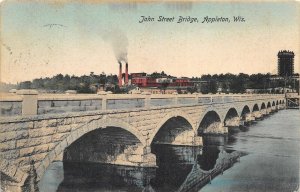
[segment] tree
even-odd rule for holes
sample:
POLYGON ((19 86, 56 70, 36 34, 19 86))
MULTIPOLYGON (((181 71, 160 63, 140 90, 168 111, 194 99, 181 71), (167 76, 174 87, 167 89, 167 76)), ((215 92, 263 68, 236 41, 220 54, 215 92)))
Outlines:
POLYGON ((31 81, 24 81, 26 82, 21 82, 19 85, 21 90, 22 89, 30 89, 31 87, 31 83, 32 85, 31 81))
POLYGON ((230 85, 228 81, 224 81, 226 82, 222 82, 221 88, 222 86, 222 92, 228 94, 230 90, 230 85))
POLYGON ((43 80, 40 78, 38 79, 34 79, 32 82, 31 86, 33 89, 37 89, 45 87, 44 86, 43 80))
POLYGON ((169 85, 170 83, 168 81, 164 81, 160 84, 159 88, 164 95, 165 91, 169 85))
POLYGON ((209 82, 209 92, 215 94, 217 93, 218 89, 217 82, 214 80, 213 80, 209 82))
MULTIPOLYGON (((104 85, 104 84, 108 82, 108 79, 105 73, 101 73, 103 74, 100 74, 99 79, 99 83, 104 85)), ((113 83, 114 82, 112 78, 110 82, 113 83)))
POLYGON ((212 79, 211 75, 209 74, 207 75, 203 75, 201 76, 201 80, 208 81, 212 79))
POLYGON ((245 84, 247 80, 249 77, 248 75, 240 73, 237 77, 235 77, 234 81, 231 82, 230 90, 234 93, 244 93, 245 91, 245 84))
POLYGON ((182 92, 181 88, 177 88, 176 90, 178 94, 182 94, 182 92))
POLYGON ((152 72, 154 73, 150 74, 150 77, 155 78, 161 78, 161 74, 157 72, 152 72))
POLYGON ((208 94, 209 92, 209 83, 204 83, 202 84, 201 85, 200 90, 202 94, 208 94))
POLYGON ((197 92, 197 88, 195 87, 189 87, 188 86, 187 91, 192 94, 196 92, 197 92))

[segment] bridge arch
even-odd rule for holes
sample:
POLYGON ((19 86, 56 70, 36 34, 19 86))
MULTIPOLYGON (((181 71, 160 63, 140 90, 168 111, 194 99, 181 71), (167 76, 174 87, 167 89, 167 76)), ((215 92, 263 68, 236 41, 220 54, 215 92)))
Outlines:
POLYGON ((89 162, 104 163, 124 165, 137 165, 128 158, 134 154, 138 155, 143 153, 137 152, 137 149, 143 150, 143 146, 141 142, 136 136, 126 130, 119 127, 112 127, 110 126, 104 129, 97 129, 87 133, 66 147, 63 153, 63 162, 89 162), (136 151, 133 153, 131 152, 136 151))
POLYGON ((259 109, 258 104, 254 104, 252 111, 252 112, 259 111, 259 109))
POLYGON ((244 119, 246 118, 246 115, 251 113, 250 109, 248 105, 245 105, 242 110, 241 114, 240 115, 241 118, 244 119))
POLYGON ((239 115, 237 111, 233 106, 232 108, 230 108, 227 112, 223 121, 224 122, 224 126, 237 126, 236 124, 237 122, 235 121, 239 120, 239 115))
POLYGON ((274 100, 272 103, 272 106, 275 106, 276 105, 274 100))
POLYGON ((267 108, 271 108, 271 103, 269 101, 267 104, 267 108))
POLYGON ((279 103, 277 99, 276 104, 277 106, 279 103))
POLYGON ((266 106, 264 102, 261 104, 261 108, 259 109, 263 110, 261 109, 266 109, 266 106))
POLYGON ((65 149, 70 146, 81 138, 88 134, 98 130, 105 130, 110 128, 115 127, 128 133, 134 137, 135 137, 137 142, 138 141, 141 145, 141 147, 143 147, 147 144, 143 136, 132 127, 132 126, 125 122, 115 119, 107 118, 103 117, 105 118, 93 120, 73 131, 65 138, 51 151, 48 154, 36 167, 37 174, 37 178, 39 181, 50 164, 51 163, 59 156, 63 154, 65 149))
MULTIPOLYGON (((153 142, 157 142, 165 136, 167 136, 162 133, 168 130, 170 135, 171 133, 172 135, 170 127, 174 128, 175 125, 174 124, 178 123, 177 125, 178 127, 176 128, 179 134, 183 134, 184 131, 192 131, 192 133, 195 133, 195 128, 194 124, 192 120, 186 113, 180 111, 175 111, 168 114, 159 122, 154 130, 154 131, 150 137, 148 142, 146 143, 152 144, 153 142)), ((171 142, 171 140, 169 140, 165 142, 171 142)), ((175 135, 173 135, 173 136, 175 140, 175 135)))
POLYGON ((202 135, 206 133, 214 132, 218 132, 218 128, 221 126, 222 126, 220 115, 215 111, 213 110, 209 111, 203 116, 203 117, 201 121, 197 130, 197 134, 200 135, 202 135))

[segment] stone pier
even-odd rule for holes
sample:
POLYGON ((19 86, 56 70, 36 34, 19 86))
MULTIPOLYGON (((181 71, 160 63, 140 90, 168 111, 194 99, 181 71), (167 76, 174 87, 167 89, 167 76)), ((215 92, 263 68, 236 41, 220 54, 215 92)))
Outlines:
POLYGON ((259 111, 255 111, 254 113, 253 111, 253 115, 256 120, 258 120, 262 118, 263 116, 263 114, 266 114, 259 111))
POLYGON ((203 133, 205 134, 220 135, 227 134, 228 132, 228 127, 223 126, 222 123, 218 122, 214 123, 213 123, 206 128, 203 133))

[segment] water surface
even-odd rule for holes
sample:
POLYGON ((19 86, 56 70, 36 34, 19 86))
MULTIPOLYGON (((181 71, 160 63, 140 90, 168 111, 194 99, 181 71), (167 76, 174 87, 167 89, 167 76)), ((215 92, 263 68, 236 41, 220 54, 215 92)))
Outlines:
POLYGON ((299 174, 300 140, 300 110, 284 110, 268 117, 254 125, 250 126, 248 131, 236 133, 229 141, 225 149, 230 149, 240 151, 247 155, 241 157, 240 163, 238 163, 228 170, 214 179, 210 185, 207 185, 201 189, 201 192, 211 192, 254 191, 258 192, 263 191, 277 192, 296 191, 299 186, 299 174))
MULTIPOLYGON (((44 192, 61 191, 153 191, 177 191, 183 188, 200 174, 211 171, 231 153, 235 151, 241 154, 240 162, 212 180, 211 184, 207 184, 201 191, 210 192, 268 191, 272 192, 293 191, 297 190, 299 182, 300 133, 299 128, 300 114, 300 110, 284 110, 274 114, 240 131, 235 131, 227 137, 204 137, 205 146, 202 149, 198 147, 193 147, 162 145, 152 145, 152 151, 157 157, 157 162, 158 168, 142 168, 126 166, 111 165, 92 163, 72 163, 54 162, 49 167, 39 184, 40 190, 44 192)), ((191 187, 191 191, 200 191, 200 186, 191 187)))

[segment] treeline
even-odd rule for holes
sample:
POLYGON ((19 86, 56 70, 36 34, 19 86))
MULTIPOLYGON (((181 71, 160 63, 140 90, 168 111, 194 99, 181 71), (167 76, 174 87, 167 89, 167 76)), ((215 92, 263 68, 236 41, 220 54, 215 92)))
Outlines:
MULTIPOLYGON (((58 74, 50 78, 49 77, 43 78, 38 78, 31 81, 25 81, 18 84, 18 89, 34 89, 45 90, 46 92, 50 92, 61 93, 67 90, 75 90, 79 93, 93 93, 97 92, 97 89, 105 85, 104 90, 106 91, 110 91, 114 93, 125 93, 134 88, 134 86, 129 86, 125 88, 120 88, 118 85, 118 75, 107 75, 103 72, 98 75, 93 72, 90 72, 90 75, 75 76, 75 75, 69 76, 71 75, 66 75, 58 74)), ((157 72, 153 72, 150 76, 154 78, 168 77, 169 78, 176 78, 166 74, 163 70, 161 73, 157 72)))
POLYGON ((118 81, 118 79, 117 75, 107 75, 104 73, 102 73, 98 75, 91 71, 90 75, 77 76, 73 75, 72 76, 59 74, 52 77, 40 78, 35 79, 32 81, 27 81, 19 83, 18 86, 19 89, 37 89, 44 90, 50 92, 63 92, 67 90, 75 90, 80 93, 92 93, 96 92, 98 88, 102 85, 109 84, 115 85, 118 81))
POLYGON ((192 77, 192 81, 203 81, 200 88, 202 93, 215 93, 219 92, 228 93, 245 93, 246 89, 257 89, 256 93, 279 93, 279 89, 276 89, 281 87, 292 88, 298 87, 299 82, 292 79, 286 79, 274 78, 270 73, 264 74, 259 73, 250 75, 242 73, 236 75, 228 73, 226 74, 202 75, 200 78, 196 77, 192 77))
MULTIPOLYGON (((242 73, 236 75, 228 73, 227 74, 203 75, 200 77, 192 77, 191 81, 196 83, 194 88, 189 87, 187 91, 189 92, 213 93, 221 92, 226 93, 244 93, 248 89, 257 89, 259 93, 269 92, 274 93, 279 93, 277 88, 282 87, 293 88, 298 87, 299 82, 292 79, 276 79, 271 76, 271 74, 254 74, 250 75, 242 73)), ((40 78, 29 81, 22 82, 18 84, 18 89, 35 89, 44 90, 48 92, 63 92, 67 90, 75 90, 80 93, 95 93, 101 86, 105 88, 106 91, 111 91, 114 93, 121 93, 127 91, 118 87, 118 75, 106 75, 105 73, 95 74, 92 71, 89 75, 76 76, 65 75, 59 74, 52 77, 40 78)), ((156 78, 163 77, 175 78, 174 76, 168 75, 162 71, 161 73, 155 72, 149 75, 156 78)))

